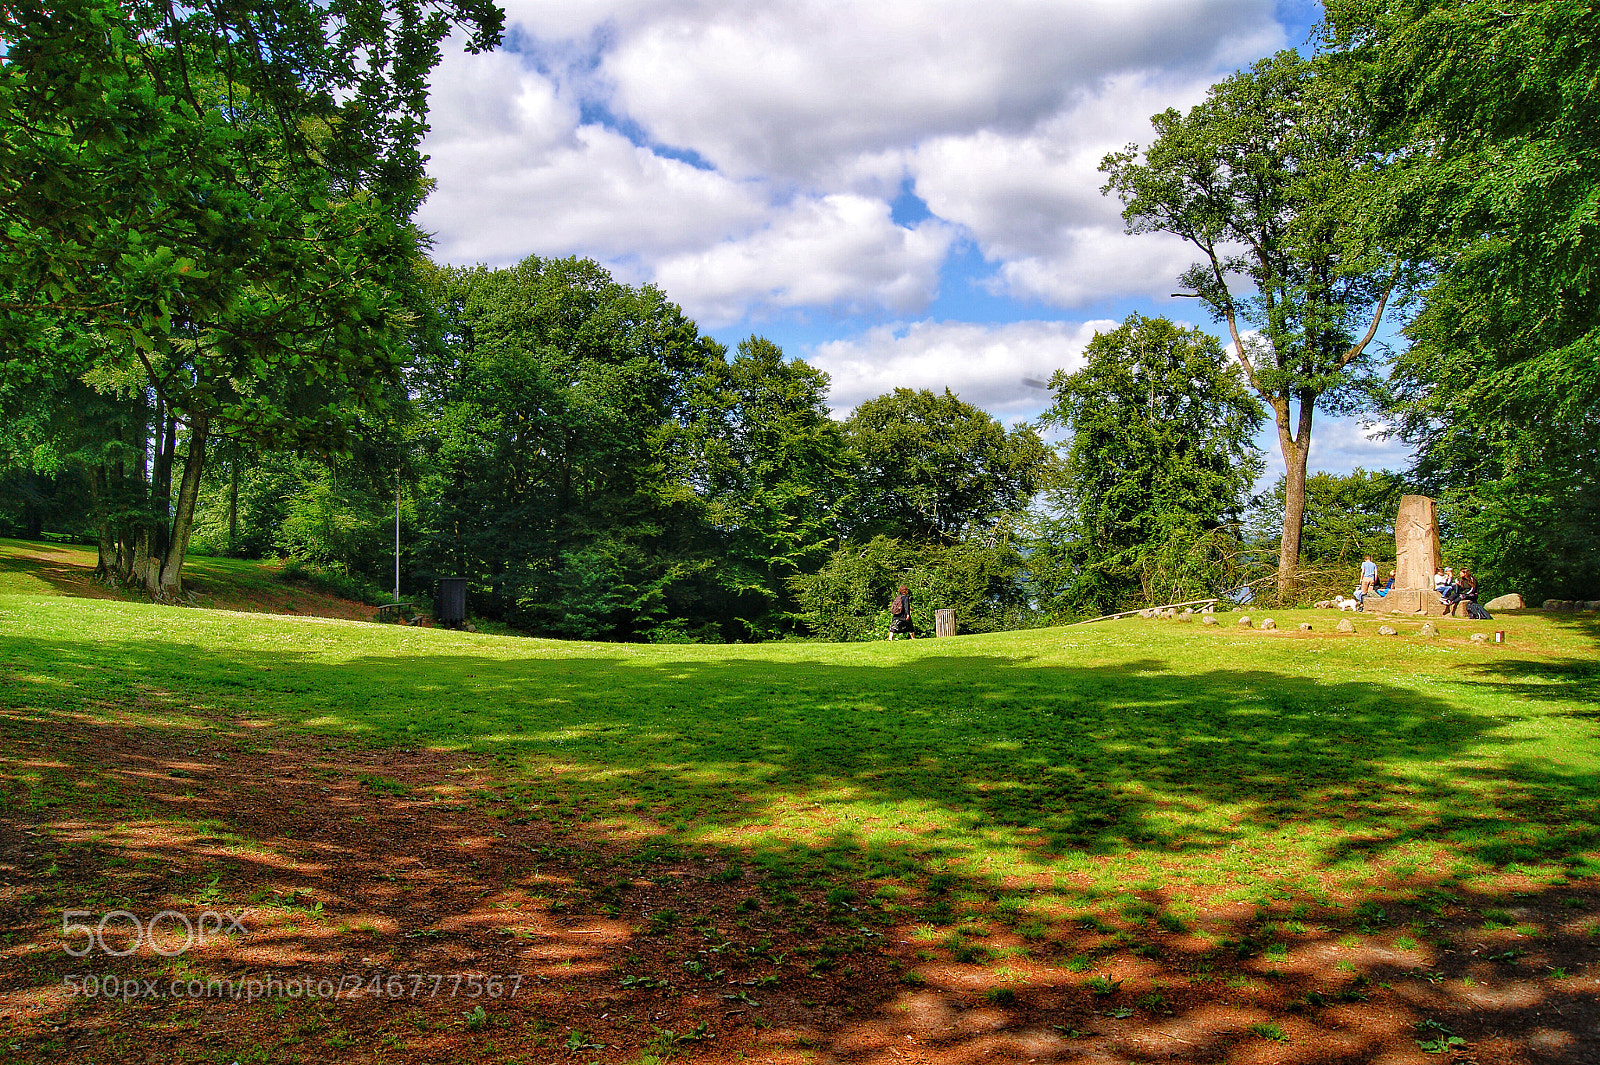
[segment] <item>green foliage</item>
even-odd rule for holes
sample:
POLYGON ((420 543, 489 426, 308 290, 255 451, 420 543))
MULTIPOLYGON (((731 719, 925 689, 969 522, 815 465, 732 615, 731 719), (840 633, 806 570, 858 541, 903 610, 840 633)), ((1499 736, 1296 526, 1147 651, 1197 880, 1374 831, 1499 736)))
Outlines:
POLYGON ((927 543, 950 542, 995 528, 1023 509, 1050 472, 1050 452, 1030 427, 1017 426, 1008 431, 989 415, 945 390, 943 394, 899 388, 860 405, 846 422, 847 439, 857 467, 857 491, 850 504, 852 535, 862 540, 881 534, 927 543))
POLYGON ((426 80, 444 37, 459 23, 472 50, 496 43, 504 16, 486 0, 454 0, 423 16, 357 0, 292 0, 267 7, 66 0, 7 6, 0 17, 0 228, 8 236, 0 262, 0 336, 9 354, 5 371, 25 381, 94 377, 134 379, 186 428, 187 451, 158 587, 177 592, 210 433, 269 443, 339 447, 357 411, 381 407, 400 358, 417 235, 408 222, 425 188, 420 141, 426 130, 426 80), (67 322, 93 331, 98 342, 71 343, 43 358, 49 329, 67 322))
POLYGON ((335 596, 372 605, 382 605, 392 602, 392 592, 384 592, 369 580, 336 569, 326 568, 298 559, 291 559, 282 569, 280 575, 284 579, 335 596))
POLYGON ((1073 373, 1058 371, 1051 383, 1056 399, 1045 421, 1071 430, 1057 508, 1064 517, 1050 522, 1028 563, 1042 604, 1054 615, 1100 615, 1140 602, 1170 602, 1222 593, 1238 585, 1239 540, 1236 529, 1240 504, 1262 465, 1252 438, 1262 419, 1261 409, 1215 339, 1196 329, 1182 329, 1165 320, 1132 316, 1114 331, 1098 334, 1085 349, 1085 366, 1073 373))
POLYGON ((426 457, 418 568, 423 577, 464 575, 472 582, 473 608, 533 632, 584 638, 641 639, 671 617, 706 622, 704 600, 716 592, 712 545, 702 533, 703 500, 690 487, 698 459, 686 428, 695 415, 692 390, 723 361, 720 347, 700 337, 694 325, 656 289, 621 286, 592 261, 529 259, 510 270, 442 269, 429 274, 437 340, 424 351, 412 384, 423 420, 413 431, 413 444, 426 457))
MULTIPOLYGON (((1406 491, 1403 477, 1389 471, 1371 472, 1358 468, 1346 476, 1319 472, 1307 478, 1305 518, 1301 552, 1302 570, 1297 600, 1307 602, 1339 595, 1349 596, 1359 582, 1359 568, 1364 556, 1370 554, 1380 568, 1381 579, 1395 563, 1394 519, 1398 512, 1399 497, 1406 491)), ((1271 492, 1254 498, 1248 520, 1250 538, 1262 560, 1277 554, 1285 497, 1285 479, 1280 476, 1271 492)))
POLYGON ((1106 156, 1100 168, 1109 176, 1105 190, 1119 195, 1130 233, 1166 232, 1187 240, 1203 257, 1180 279, 1228 329, 1234 352, 1252 388, 1271 409, 1289 477, 1278 573, 1280 590, 1292 589, 1298 567, 1305 477, 1315 408, 1346 409, 1367 383, 1363 359, 1392 293, 1405 279, 1407 258, 1375 240, 1366 195, 1382 167, 1336 67, 1285 51, 1261 61, 1212 87, 1205 101, 1183 114, 1172 108, 1151 118, 1158 138, 1142 155, 1136 145, 1106 156), (1249 288, 1240 291, 1230 277, 1246 277, 1249 288))
POLYGON ((866 543, 843 543, 817 572, 794 579, 801 617, 811 632, 827 640, 843 642, 886 638, 890 623, 889 603, 902 583, 912 592, 912 621, 919 635, 930 636, 935 632, 934 610, 954 609, 959 633, 990 632, 1027 626, 1033 623, 1023 584, 1024 558, 1010 542, 967 540, 948 545, 930 545, 878 536, 866 543))
POLYGON ((711 362, 695 393, 696 415, 686 435, 701 454, 707 520, 722 548, 716 572, 719 584, 737 597, 736 607, 753 634, 770 635, 792 631, 796 605, 791 579, 819 568, 838 532, 836 514, 850 487, 850 470, 841 427, 829 417, 827 403, 828 376, 799 360, 785 360, 781 349, 766 339, 753 336, 739 344, 737 356, 728 363, 711 362))
POLYGON ((1600 363, 1600 195, 1592 176, 1600 166, 1600 87, 1594 77, 1594 48, 1600 36, 1600 10, 1588 3, 1497 3, 1490 0, 1332 0, 1327 6, 1336 58, 1348 66, 1394 165, 1383 188, 1385 222, 1392 235, 1426 244, 1437 275, 1405 333, 1411 344, 1396 362, 1388 405, 1406 440, 1419 449, 1414 477, 1441 501, 1455 556, 1480 573, 1480 583, 1529 597, 1588 595, 1600 577, 1600 363))

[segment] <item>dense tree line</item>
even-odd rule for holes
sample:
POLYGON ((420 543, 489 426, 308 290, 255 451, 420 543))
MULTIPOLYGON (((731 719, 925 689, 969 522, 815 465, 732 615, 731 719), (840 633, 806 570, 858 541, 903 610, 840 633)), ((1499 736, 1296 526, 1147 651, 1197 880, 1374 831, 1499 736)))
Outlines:
POLYGON ((935 607, 954 607, 964 632, 986 631, 1252 587, 1289 601, 1320 595, 1365 553, 1386 557, 1399 492, 1419 488, 1442 499, 1447 550, 1499 589, 1588 596, 1600 572, 1600 408, 1593 175, 1600 170, 1593 55, 1600 19, 1592 5, 1470 0, 1333 0, 1318 55, 1276 54, 1219 83, 1196 108, 1155 115, 1153 143, 1109 155, 1102 166, 1131 231, 1176 233, 1200 255, 1180 281, 1221 326, 1227 340, 1138 315, 1092 341, 1080 368, 1052 379, 1053 404, 1039 426, 1006 426, 950 393, 897 389, 831 419, 826 375, 756 336, 727 351, 656 288, 621 285, 593 261, 531 259, 508 269, 438 267, 409 221, 426 188, 418 146, 426 127, 426 77, 453 27, 473 50, 496 44, 501 15, 482 0, 395 7, 344 0, 189 6, 73 0, 0 11, 0 223, 0 530, 29 535, 63 531, 99 542, 101 579, 177 596, 188 549, 290 558, 372 588, 389 585, 399 510, 402 594, 425 597, 439 576, 467 576, 477 614, 535 634, 626 640, 881 637, 891 590, 908 583, 925 629, 935 607), (1381 417, 1418 450, 1413 470, 1334 477, 1308 469, 1315 411, 1381 417), (1274 490, 1249 499, 1263 462, 1250 441, 1264 418, 1273 424, 1286 471, 1274 490), (1386 363, 1372 343, 1383 321, 1403 327, 1403 347, 1386 363))
POLYGON ((1393 162, 1373 218, 1391 243, 1409 241, 1426 249, 1429 280, 1405 329, 1407 344, 1395 363, 1384 409, 1419 453, 1414 477, 1440 499, 1448 549, 1493 585, 1536 599, 1552 594, 1592 599, 1600 582, 1600 216, 1596 212, 1600 151, 1600 83, 1595 76, 1600 37, 1600 8, 1591 2, 1547 3, 1525 0, 1328 0, 1329 30, 1339 76, 1358 98, 1380 151, 1393 162))

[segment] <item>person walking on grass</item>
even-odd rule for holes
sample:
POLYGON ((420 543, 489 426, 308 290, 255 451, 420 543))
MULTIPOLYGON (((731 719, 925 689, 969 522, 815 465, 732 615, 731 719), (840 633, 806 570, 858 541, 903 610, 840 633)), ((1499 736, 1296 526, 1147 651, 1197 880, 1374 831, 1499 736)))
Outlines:
POLYGON ((1377 578, 1377 567, 1370 554, 1364 556, 1360 572, 1360 595, 1356 598, 1363 599, 1374 592, 1377 578))
POLYGON ((896 634, 903 633, 913 639, 917 636, 911 618, 911 599, 908 587, 902 584, 898 590, 896 597, 891 604, 891 614, 892 618, 887 639, 893 640, 896 634))

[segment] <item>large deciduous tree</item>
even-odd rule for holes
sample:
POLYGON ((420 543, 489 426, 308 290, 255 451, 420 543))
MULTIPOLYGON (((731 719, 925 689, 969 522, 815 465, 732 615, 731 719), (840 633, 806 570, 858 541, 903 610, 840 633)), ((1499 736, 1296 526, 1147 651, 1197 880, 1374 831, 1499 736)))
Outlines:
MULTIPOLYGON (((1214 586, 1211 571, 1237 557, 1239 512, 1262 462, 1253 440, 1264 413, 1217 340, 1200 330, 1134 314, 1114 331, 1097 334, 1085 350, 1085 364, 1075 372, 1058 371, 1050 382, 1056 398, 1045 420, 1069 430, 1059 506, 1065 517, 1059 541, 1040 550, 1053 557, 1060 585, 1046 595, 1053 607, 1071 613, 1106 614, 1142 597, 1189 593, 1219 594, 1228 588, 1214 586)), ((1040 557, 1035 569, 1052 561, 1040 557)))
POLYGON ((901 388, 861 404, 845 423, 847 439, 858 468, 856 494, 850 506, 855 535, 863 540, 877 533, 922 542, 950 543, 991 529, 1024 508, 1046 476, 1052 458, 1033 429, 1020 425, 1008 430, 988 414, 950 393, 901 388))
POLYGON ((270 3, 53 0, 0 8, 0 229, 0 334, 17 374, 63 371, 140 369, 156 402, 180 421, 187 446, 165 553, 152 584, 161 595, 177 593, 209 440, 218 432, 273 443, 336 447, 354 412, 379 406, 401 355, 408 308, 405 296, 418 242, 408 220, 426 190, 419 143, 426 130, 426 81, 444 37, 461 24, 470 49, 489 47, 498 39, 503 15, 487 0, 397 4, 359 0, 280 0, 270 3), (43 330, 60 321, 93 325, 102 343, 47 352, 43 330))
POLYGON ((1592 2, 1530 2, 1526 0, 1329 0, 1334 59, 1349 65, 1385 152, 1395 159, 1385 191, 1394 206, 1384 220, 1399 238, 1426 241, 1436 279, 1405 332, 1410 345, 1396 362, 1390 409, 1405 439, 1419 450, 1413 478, 1439 497, 1457 560, 1470 561, 1485 587, 1542 595, 1587 596, 1600 578, 1600 279, 1600 83, 1596 78, 1600 9, 1592 2))
POLYGON ((690 434, 700 454, 701 493, 707 502, 707 521, 720 545, 719 583, 738 599, 738 614, 754 636, 793 631, 798 607, 792 580, 818 569, 840 533, 837 511, 849 492, 850 476, 841 426, 828 416, 828 375, 797 359, 786 359, 780 347, 765 338, 753 336, 740 343, 735 357, 725 363, 712 361, 699 384, 698 414, 690 434))
POLYGON ((1404 278, 1404 260, 1373 241, 1365 194, 1381 168, 1364 124, 1324 66, 1283 51, 1212 87, 1205 101, 1183 114, 1172 108, 1152 118, 1157 139, 1142 154, 1135 145, 1106 157, 1101 168, 1109 177, 1105 190, 1121 197, 1129 233, 1175 233, 1200 251, 1202 258, 1181 278, 1225 326, 1247 381, 1271 410, 1286 471, 1286 504, 1279 552, 1278 590, 1285 599, 1294 595, 1305 501, 1307 465, 1315 410, 1346 402, 1392 294, 1404 278))
POLYGON ((684 428, 695 416, 697 383, 722 359, 721 350, 656 289, 620 285, 593 261, 530 259, 506 270, 452 268, 432 272, 431 289, 439 311, 438 344, 425 353, 410 384, 425 420, 417 425, 417 444, 428 452, 420 557, 435 574, 469 577, 477 609, 534 632, 572 637, 638 639, 699 609, 700 582, 714 562, 700 537, 703 500, 694 483, 699 464, 684 428))

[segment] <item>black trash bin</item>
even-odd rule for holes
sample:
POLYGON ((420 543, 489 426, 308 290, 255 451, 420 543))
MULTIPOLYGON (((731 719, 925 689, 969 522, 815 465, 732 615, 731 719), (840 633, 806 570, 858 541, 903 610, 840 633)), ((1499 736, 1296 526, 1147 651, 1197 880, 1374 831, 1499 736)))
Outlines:
POLYGON ((465 624, 467 616, 466 603, 466 578, 439 578, 435 603, 435 623, 450 628, 460 628, 465 624))

